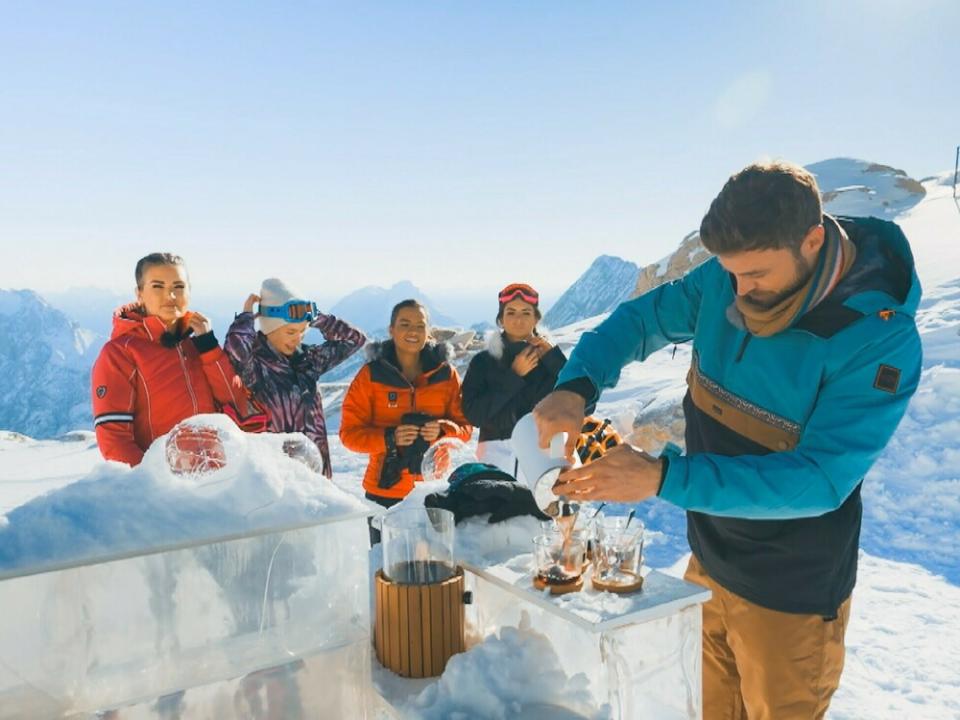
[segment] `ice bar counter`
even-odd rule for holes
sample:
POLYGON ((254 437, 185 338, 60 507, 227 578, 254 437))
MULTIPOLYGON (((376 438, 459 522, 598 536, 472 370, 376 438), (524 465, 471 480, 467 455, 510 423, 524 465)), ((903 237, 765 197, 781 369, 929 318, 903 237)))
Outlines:
MULTIPOLYGON (((438 678, 407 679, 383 669, 374 651, 373 584, 380 553, 368 551, 367 515, 361 512, 300 526, 47 569, 41 572, 0 574, 0 720, 231 718, 403 718, 406 702, 438 678)), ((515 545, 488 553, 457 553, 471 603, 464 606, 468 642, 520 623, 552 641, 567 676, 583 673, 602 716, 614 718, 701 718, 701 604, 709 598, 709 591, 655 571, 644 570, 643 590, 630 596, 599 593, 586 585, 581 592, 555 597, 532 587, 530 546, 515 545)), ((552 717, 582 717, 570 712, 552 717)))

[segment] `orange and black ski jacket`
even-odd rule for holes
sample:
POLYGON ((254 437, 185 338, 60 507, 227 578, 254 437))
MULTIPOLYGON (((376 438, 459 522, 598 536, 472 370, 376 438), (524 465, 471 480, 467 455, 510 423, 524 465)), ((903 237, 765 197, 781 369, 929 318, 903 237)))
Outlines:
POLYGON ((245 390, 212 332, 196 337, 183 336, 191 318, 189 313, 179 321, 177 333, 169 333, 158 316, 145 316, 138 305, 126 305, 115 313, 111 338, 102 348, 92 370, 92 398, 97 442, 104 458, 137 466, 154 439, 166 433, 180 421, 197 414, 218 412, 229 403, 242 415, 248 412, 245 390))
POLYGON ((440 437, 454 437, 468 441, 473 431, 461 409, 461 382, 457 371, 448 361, 449 345, 428 344, 421 353, 422 374, 412 383, 405 378, 400 370, 393 342, 389 341, 368 345, 369 362, 362 368, 351 384, 343 401, 340 431, 340 438, 347 449, 371 455, 363 480, 364 490, 371 496, 401 500, 423 476, 404 467, 392 486, 382 487, 381 477, 388 454, 397 452, 393 442, 393 432, 407 413, 421 413, 436 419, 445 419, 456 425, 456 429, 443 423, 440 437))

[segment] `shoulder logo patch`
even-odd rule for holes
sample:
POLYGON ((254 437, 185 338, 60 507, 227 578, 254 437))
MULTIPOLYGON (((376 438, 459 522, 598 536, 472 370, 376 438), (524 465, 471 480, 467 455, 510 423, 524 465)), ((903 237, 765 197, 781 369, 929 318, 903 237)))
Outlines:
POLYGON ((878 369, 873 386, 877 389, 893 394, 898 391, 901 374, 901 370, 892 366, 881 364, 878 369))
POLYGON ((96 393, 97 397, 101 399, 104 398, 107 392, 107 388, 104 384, 96 388, 96 393))

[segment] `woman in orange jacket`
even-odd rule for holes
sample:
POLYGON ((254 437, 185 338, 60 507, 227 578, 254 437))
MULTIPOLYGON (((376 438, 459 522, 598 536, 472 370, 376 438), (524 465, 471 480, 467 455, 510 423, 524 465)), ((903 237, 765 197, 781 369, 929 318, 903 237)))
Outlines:
POLYGON ((185 265, 181 257, 167 253, 155 253, 140 259, 135 270, 137 301, 116 310, 111 338, 102 348, 92 370, 92 398, 97 442, 104 458, 137 466, 152 442, 182 420, 197 414, 226 410, 235 418, 248 414, 246 392, 214 335, 210 321, 200 313, 189 310, 190 288, 185 265))
POLYGON ((370 359, 351 383, 343 402, 340 435, 343 445, 353 451, 369 454, 370 459, 363 481, 366 497, 386 508, 398 503, 412 490, 415 482, 421 480, 420 462, 427 447, 442 437, 455 437, 467 442, 473 432, 461 409, 460 377, 447 358, 449 346, 429 342, 428 312, 417 300, 406 300, 393 307, 389 330, 390 339, 367 347, 370 359))

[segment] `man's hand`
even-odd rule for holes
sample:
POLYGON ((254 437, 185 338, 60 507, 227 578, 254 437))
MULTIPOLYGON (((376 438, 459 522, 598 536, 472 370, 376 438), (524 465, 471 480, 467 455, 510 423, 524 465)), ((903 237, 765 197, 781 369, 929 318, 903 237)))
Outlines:
POLYGON ((420 435, 429 443, 433 442, 440 436, 440 425, 438 421, 434 420, 426 423, 420 428, 420 435))
POLYGON ((553 488, 553 492, 573 500, 596 500, 610 502, 637 503, 657 494, 660 485, 662 468, 661 460, 627 444, 623 444, 613 448, 600 458, 578 468, 562 471, 557 482, 553 488))
POLYGON ((403 447, 410 446, 420 434, 420 427, 413 425, 401 425, 395 428, 394 436, 394 440, 397 447, 403 447))
POLYGON ((212 330, 212 324, 208 318, 200 313, 194 311, 191 315, 188 326, 196 337, 207 333, 212 330))
POLYGON ((585 412, 585 401, 583 397, 570 391, 560 390, 551 393, 541 400, 533 410, 533 414, 539 433, 539 446, 544 449, 549 448, 551 439, 559 433, 567 433, 565 452, 567 459, 572 462, 577 442, 583 423, 585 412))
POLYGON ((245 312, 253 312, 254 305, 260 303, 261 299, 257 294, 250 294, 247 298, 244 303, 243 310, 245 312))

